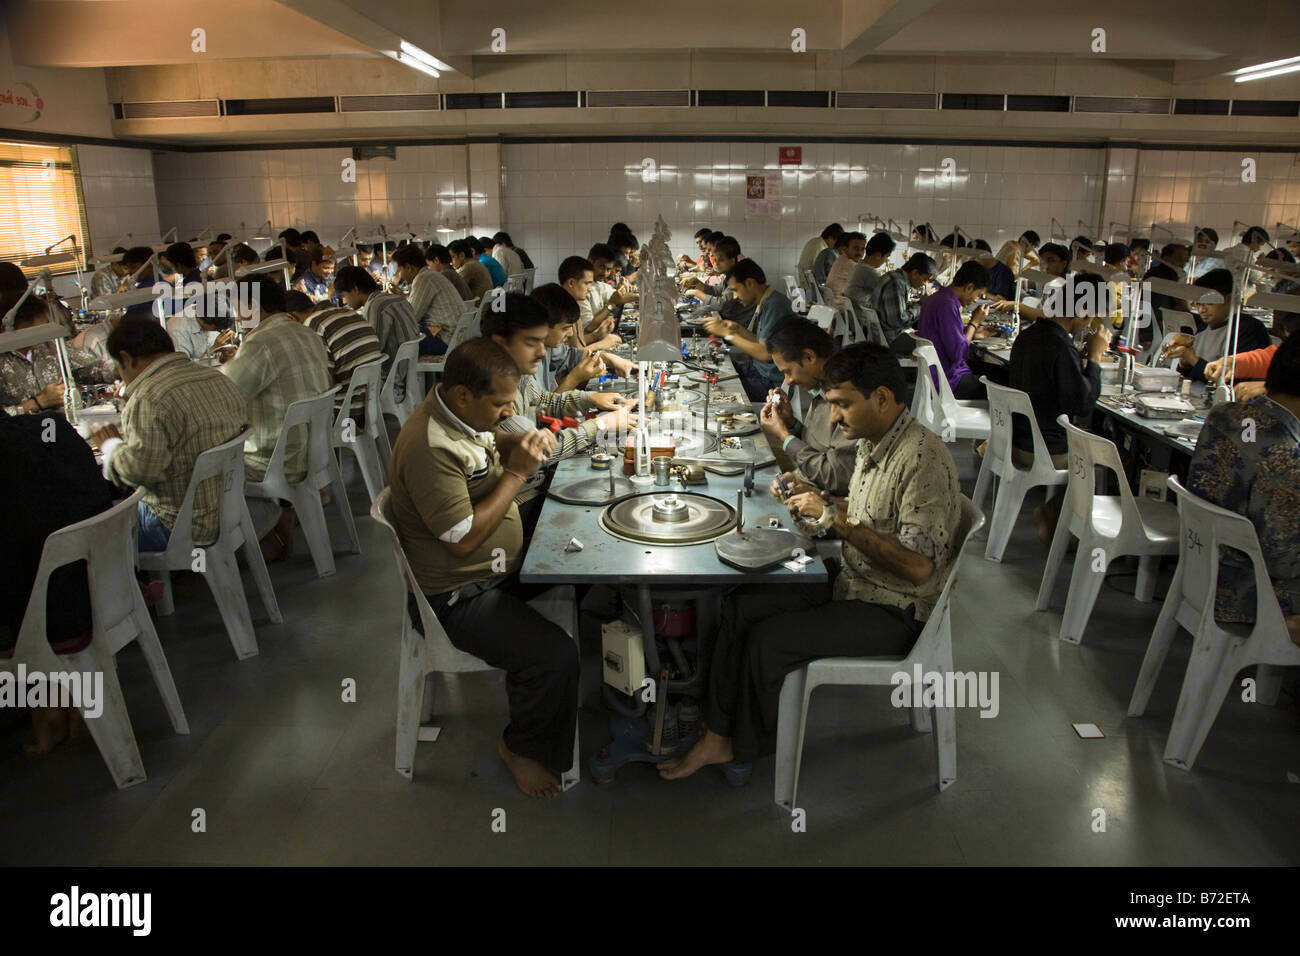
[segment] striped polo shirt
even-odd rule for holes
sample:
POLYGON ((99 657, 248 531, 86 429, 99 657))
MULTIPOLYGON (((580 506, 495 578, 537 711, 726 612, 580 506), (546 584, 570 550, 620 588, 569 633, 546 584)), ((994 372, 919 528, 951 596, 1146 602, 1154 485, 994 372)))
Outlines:
MULTIPOLYGON (((335 383, 340 386, 340 396, 345 394, 355 368, 364 364, 385 359, 376 331, 358 312, 345 307, 331 307, 312 313, 304 324, 321 336, 330 358, 331 371, 335 383)), ((364 391, 354 395, 353 407, 358 409, 364 406, 364 391)))

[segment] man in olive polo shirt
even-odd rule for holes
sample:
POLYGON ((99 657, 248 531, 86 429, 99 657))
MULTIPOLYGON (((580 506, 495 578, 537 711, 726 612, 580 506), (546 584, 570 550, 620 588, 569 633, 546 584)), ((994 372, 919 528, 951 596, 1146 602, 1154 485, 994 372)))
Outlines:
MULTIPOLYGON (((508 351, 488 338, 467 341, 449 354, 440 382, 403 426, 394 447, 390 473, 394 524, 415 577, 454 646, 506 671, 510 720, 497 747, 520 789, 531 797, 551 797, 561 792, 560 775, 571 767, 576 724, 579 664, 576 646, 568 635, 524 602, 532 595, 518 583, 517 572, 523 557, 523 531, 514 496, 553 450, 555 439, 549 431, 535 429, 519 435, 493 434, 513 413, 520 371, 508 351)), ((409 608, 417 628, 420 618, 412 594, 409 608)))

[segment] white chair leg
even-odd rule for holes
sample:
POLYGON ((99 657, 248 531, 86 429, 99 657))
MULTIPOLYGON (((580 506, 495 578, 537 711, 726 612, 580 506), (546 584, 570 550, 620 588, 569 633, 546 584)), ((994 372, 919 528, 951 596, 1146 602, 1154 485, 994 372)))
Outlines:
POLYGON ((157 634, 142 598, 137 596, 133 617, 137 627, 136 639, 156 684, 175 733, 188 736, 190 730, 172 674, 157 634))
POLYGON ((123 789, 145 781, 146 775, 115 667, 110 663, 100 669, 103 675, 102 711, 98 717, 85 719, 85 723, 108 768, 116 786, 123 789))
POLYGON ((910 707, 910 720, 913 730, 918 733, 931 733, 933 728, 929 709, 925 706, 910 707))
POLYGON ((241 660, 256 656, 259 652, 238 567, 233 555, 230 551, 220 548, 208 548, 207 563, 203 576, 211 591, 236 654, 241 660))
POLYGON ((156 571, 151 571, 150 576, 155 580, 160 580, 163 585, 163 596, 155 606, 155 611, 159 617, 170 616, 175 612, 171 581, 171 572, 166 569, 156 571))
MULTIPOLYGON (((309 488, 303 488, 295 496, 294 502, 295 510, 315 566, 318 577, 333 575, 336 569, 330 538, 318 492, 309 488)), ((330 495, 336 495, 341 487, 340 481, 330 487, 330 495)))
POLYGON ((1153 602, 1158 573, 1159 555, 1144 555, 1139 558, 1137 577, 1135 587, 1135 599, 1143 603, 1149 603, 1153 602))
POLYGON ((371 502, 377 498, 384 485, 379 464, 379 457, 374 438, 367 433, 357 434, 355 442, 351 443, 348 447, 355 457, 371 502))
POLYGON ((245 503, 241 526, 244 538, 243 550, 245 559, 255 580, 263 605, 271 622, 278 624, 283 622, 282 616, 266 564, 259 545, 254 526, 245 503))
POLYGON ((1076 554, 1060 631, 1060 639, 1073 644, 1080 643, 1105 577, 1105 571, 1108 561, 1103 555, 1103 569, 1094 572, 1091 542, 1081 540, 1076 554))
POLYGON ((436 701, 436 688, 437 674, 431 673, 425 676, 423 688, 423 694, 420 706, 420 725, 426 725, 432 720, 436 701))
POLYGON ((1019 475, 1013 475, 998 482, 998 486, 995 499, 993 516, 989 526, 985 557, 990 561, 1001 562, 1008 542, 1019 516, 1028 488, 1019 475))
POLYGON ((982 460, 975 487, 973 491, 973 502, 978 509, 984 511, 984 503, 991 486, 994 486, 996 477, 992 471, 990 451, 986 448, 986 453, 982 460))
MULTIPOLYGON (((396 751, 395 768, 398 773, 408 779, 412 779, 420 723, 422 698, 425 694, 425 676, 423 672, 423 644, 411 634, 408 622, 402 643, 399 670, 398 704, 396 722, 396 751)), ((402 613, 407 614, 404 607, 402 613)))
POLYGON ((1190 770, 1216 718, 1228 689, 1235 676, 1235 655, 1231 654, 1226 634, 1198 636, 1187 670, 1164 754, 1164 761, 1181 769, 1190 770))
POLYGON ((1144 657, 1127 712, 1129 716, 1140 716, 1144 713, 1174 638, 1179 628, 1176 618, 1176 612, 1180 602, 1182 569, 1180 565, 1154 628, 1144 657))
POLYGON ((1069 529, 1070 517, 1070 505, 1067 492, 1067 499, 1063 504, 1062 510, 1054 533, 1035 606, 1035 610, 1045 610, 1050 606, 1053 590, 1066 554, 1071 533, 1069 529))
POLYGON ((799 713, 807 675, 807 667, 801 667, 785 675, 779 699, 777 736, 775 762, 775 803, 787 809, 793 809, 797 782, 797 767, 798 751, 801 747, 801 718, 799 713))
POLYGON ((951 706, 934 707, 934 738, 938 767, 938 789, 942 791, 948 788, 957 779, 956 767, 957 757, 955 708, 951 706))
MULTIPOLYGON (((341 473, 336 464, 331 467, 332 477, 328 490, 337 509, 346 530, 351 553, 360 555, 361 549, 356 526, 341 473)), ((333 562, 331 557, 331 567, 333 562)))

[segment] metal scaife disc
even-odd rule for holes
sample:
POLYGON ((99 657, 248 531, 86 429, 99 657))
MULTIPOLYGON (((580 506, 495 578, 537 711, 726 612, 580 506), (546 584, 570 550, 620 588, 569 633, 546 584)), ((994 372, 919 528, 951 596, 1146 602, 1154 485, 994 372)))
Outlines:
POLYGON ((599 521, 602 528, 614 537, 633 542, 673 546, 705 543, 730 530, 735 524, 735 509, 720 500, 689 492, 639 494, 611 505, 602 511, 599 521))
POLYGON ((610 484, 608 473, 598 477, 591 477, 575 481, 559 487, 552 486, 547 492, 548 496, 562 503, 577 505, 604 505, 618 502, 638 493, 638 489, 625 477, 616 474, 614 481, 615 494, 611 496, 609 492, 610 484))
POLYGON ((800 548, 804 554, 812 554, 816 551, 814 542, 799 534, 784 529, 756 528, 719 537, 715 542, 715 550, 719 559, 724 563, 745 571, 759 571, 774 567, 792 558, 800 548))

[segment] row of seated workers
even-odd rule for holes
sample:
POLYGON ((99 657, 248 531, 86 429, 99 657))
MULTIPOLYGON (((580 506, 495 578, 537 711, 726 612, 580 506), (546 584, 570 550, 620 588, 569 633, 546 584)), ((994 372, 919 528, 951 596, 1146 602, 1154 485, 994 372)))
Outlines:
MULTIPOLYGON (((937 332, 988 291, 989 268, 964 262, 948 285, 918 296, 940 270, 915 256, 881 276, 879 288, 900 287, 898 333, 888 340, 839 346, 826 331, 798 314, 757 263, 742 256, 736 239, 709 233, 712 250, 678 264, 683 294, 712 308, 705 326, 728 345, 750 399, 763 403, 760 426, 790 467, 771 490, 816 534, 843 538, 843 557, 827 584, 791 588, 739 587, 726 594, 711 648, 705 734, 688 754, 659 765, 665 779, 681 779, 710 764, 751 761, 773 751, 778 692, 786 672, 820 656, 904 655, 923 629, 954 560, 961 494, 951 447, 910 415, 899 334, 937 332), (803 392, 797 413, 785 391, 803 392)), ((570 257, 561 263, 557 280, 484 312, 479 334, 449 351, 441 376, 397 435, 389 470, 394 522, 416 578, 453 644, 506 671, 510 717, 497 749, 521 789, 532 797, 554 797, 570 764, 578 700, 578 653, 569 637, 526 603, 533 592, 517 578, 554 462, 590 449, 600 431, 622 432, 636 423, 635 410, 619 394, 584 387, 602 374, 635 374, 614 353, 613 312, 632 298, 636 271, 609 259, 570 257), (575 419, 558 430, 543 426, 555 419, 575 419)), ((158 316, 127 315, 107 331, 102 358, 70 348, 82 370, 107 360, 127 400, 120 427, 93 432, 88 444, 57 415, 60 396, 38 377, 9 382, 3 428, 22 453, 5 459, 16 547, 6 551, 0 640, 21 622, 45 534, 105 508, 113 497, 141 486, 140 548, 164 547, 197 455, 251 427, 244 451, 249 481, 262 476, 289 403, 332 388, 354 351, 345 345, 365 333, 366 347, 385 357, 386 323, 415 309, 365 309, 379 285, 355 306, 296 301, 274 279, 256 278, 256 295, 232 295, 230 308, 251 331, 213 368, 178 350, 158 316), (312 322, 320 314, 349 324, 349 336, 312 322), (45 421, 59 422, 59 441, 41 441, 45 421)), ((1261 393, 1210 411, 1186 476, 1193 493, 1249 517, 1258 529, 1276 596, 1300 642, 1300 483, 1300 335, 1268 350, 1261 393), (1244 441, 1246 418, 1253 420, 1255 441, 1244 441)), ((1110 343, 1101 296, 1078 296, 1059 314, 1028 315, 1011 351, 1008 383, 1030 395, 1037 423, 1054 459, 1067 451, 1057 415, 1086 418, 1100 392, 1100 361, 1110 343)), ((1248 620, 1256 607, 1249 567, 1227 554, 1215 609, 1221 621, 1248 620)), ((83 585, 69 567, 60 606, 51 610, 51 639, 84 643, 88 628, 83 585)), ((273 561, 291 550, 293 515, 284 503, 249 501, 265 554, 273 561)), ((195 541, 215 532, 215 497, 198 495, 195 541)), ((20 309, 19 326, 62 319, 49 298, 20 309)), ((293 481, 305 473, 305 447, 291 443, 286 470, 293 481)), ((36 735, 39 750, 68 730, 55 715, 36 735)), ((1013 434, 1018 454, 1033 456, 1027 422, 1013 434)), ((1221 317, 1202 306, 1206 325, 1221 317)), ((1197 282, 1221 282, 1212 269, 1197 282)), ((407 612, 419 627, 413 596, 407 612)))

